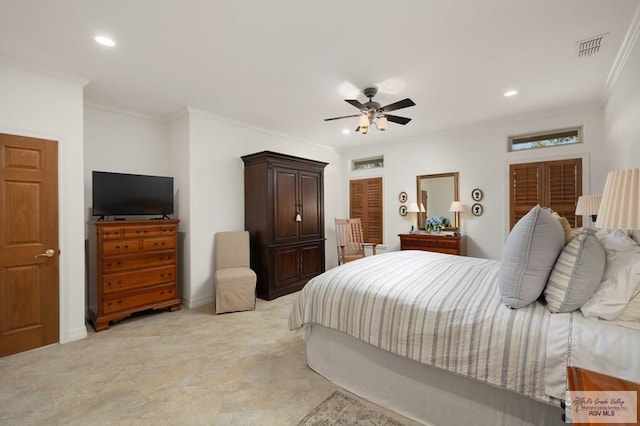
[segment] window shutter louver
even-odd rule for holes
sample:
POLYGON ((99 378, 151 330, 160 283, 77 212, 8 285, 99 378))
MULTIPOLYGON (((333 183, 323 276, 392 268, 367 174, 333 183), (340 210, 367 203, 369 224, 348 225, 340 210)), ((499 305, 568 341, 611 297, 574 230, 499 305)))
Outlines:
POLYGON ((362 220, 364 238, 365 242, 381 244, 383 242, 382 211, 382 178, 371 178, 371 179, 350 180, 350 218, 361 218, 362 220))
POLYGON ((578 197, 582 194, 582 164, 581 159, 563 160, 510 165, 510 228, 533 207, 537 204, 550 208, 561 216, 566 217, 572 227, 582 226, 582 220, 581 216, 576 217, 575 212, 578 197))

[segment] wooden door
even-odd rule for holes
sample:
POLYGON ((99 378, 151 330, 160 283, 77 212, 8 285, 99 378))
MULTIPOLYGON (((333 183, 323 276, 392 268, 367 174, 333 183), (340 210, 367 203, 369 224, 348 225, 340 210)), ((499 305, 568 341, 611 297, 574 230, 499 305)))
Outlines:
POLYGON ((57 142, 32 138, 0 134, 0 337, 0 356, 4 356, 57 342, 59 338, 59 291, 57 153, 57 142))

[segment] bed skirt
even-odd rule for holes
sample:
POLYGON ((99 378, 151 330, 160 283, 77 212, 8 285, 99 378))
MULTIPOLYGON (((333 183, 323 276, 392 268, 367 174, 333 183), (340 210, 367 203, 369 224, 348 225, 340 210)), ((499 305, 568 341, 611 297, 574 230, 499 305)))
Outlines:
POLYGON ((468 424, 479 425, 563 425, 562 416, 564 412, 560 407, 526 397, 520 394, 417 362, 380 349, 340 332, 317 324, 305 326, 306 334, 307 360, 309 367, 337 385, 374 403, 426 425, 440 426, 468 424))

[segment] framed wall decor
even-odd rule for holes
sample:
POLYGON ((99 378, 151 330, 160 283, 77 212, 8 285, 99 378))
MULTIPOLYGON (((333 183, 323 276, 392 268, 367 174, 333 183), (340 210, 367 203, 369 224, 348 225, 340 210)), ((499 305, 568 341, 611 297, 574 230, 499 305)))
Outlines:
POLYGON ((402 216, 406 216, 407 214, 407 209, 406 205, 401 205, 399 208, 399 214, 402 216))
POLYGON ((476 216, 481 216, 483 213, 483 208, 482 204, 478 203, 476 203, 472 205, 471 210, 473 215, 476 216))
POLYGON ((472 190, 471 195, 473 200, 476 201, 481 201, 483 197, 483 193, 481 189, 476 188, 472 190))
POLYGON ((400 192, 399 197, 398 196, 400 202, 403 203, 407 202, 408 198, 407 193, 403 191, 404 192, 400 192))

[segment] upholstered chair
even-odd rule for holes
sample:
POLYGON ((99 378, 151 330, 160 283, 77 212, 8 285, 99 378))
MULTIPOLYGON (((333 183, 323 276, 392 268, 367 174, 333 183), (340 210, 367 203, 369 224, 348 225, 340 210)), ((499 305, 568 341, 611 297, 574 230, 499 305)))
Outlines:
POLYGON ((248 231, 233 231, 215 233, 215 314, 228 312, 245 311, 255 309, 256 297, 256 285, 257 277, 255 273, 250 267, 250 240, 248 231))

